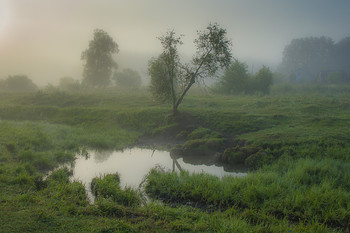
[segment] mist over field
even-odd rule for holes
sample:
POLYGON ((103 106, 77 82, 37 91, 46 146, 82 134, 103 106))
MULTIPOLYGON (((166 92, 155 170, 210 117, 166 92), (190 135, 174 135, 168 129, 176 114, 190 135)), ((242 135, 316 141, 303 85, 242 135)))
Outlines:
POLYGON ((350 0, 297 0, 291 1, 269 0, 113 0, 0 0, 0 232, 237 232, 349 232, 350 226, 350 0))
POLYGON ((62 77, 69 76, 82 81, 82 67, 81 54, 87 47, 94 29, 101 28, 110 34, 119 46, 120 52, 114 55, 120 69, 130 68, 139 72, 145 81, 147 77, 147 61, 161 52, 161 47, 157 39, 169 29, 173 29, 180 34, 184 34, 184 44, 180 49, 182 56, 186 59, 190 59, 195 51, 193 41, 196 36, 196 31, 201 29, 211 22, 217 22, 227 29, 228 36, 233 42, 232 52, 234 57, 247 63, 250 71, 256 72, 264 65, 268 66, 274 71, 281 62, 283 50, 294 38, 328 36, 336 42, 349 36, 348 27, 349 16, 347 10, 350 6, 350 2, 339 0, 334 2, 324 1, 294 1, 290 2, 273 0, 263 1, 245 1, 241 0, 231 1, 224 0, 218 1, 164 1, 158 0, 144 1, 140 0, 124 1, 103 1, 81 0, 73 1, 7 0, 0 0, 0 78, 4 79, 9 75, 25 74, 41 87, 49 83, 56 85, 62 77))

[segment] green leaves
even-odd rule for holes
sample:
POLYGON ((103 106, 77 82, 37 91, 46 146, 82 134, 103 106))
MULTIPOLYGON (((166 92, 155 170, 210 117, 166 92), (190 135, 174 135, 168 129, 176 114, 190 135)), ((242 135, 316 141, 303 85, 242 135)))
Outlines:
POLYGON ((149 64, 149 74, 151 77, 151 89, 153 96, 162 101, 171 99, 173 107, 173 115, 178 112, 177 108, 181 103, 188 91, 195 82, 208 77, 212 77, 221 68, 227 67, 230 64, 232 57, 230 49, 232 43, 226 36, 226 30, 221 28, 217 23, 208 25, 207 30, 198 33, 198 38, 193 42, 196 44, 197 52, 190 64, 181 64, 178 52, 178 46, 183 44, 181 39, 183 35, 177 36, 173 30, 168 32, 163 36, 159 38, 163 47, 163 53, 156 59, 151 60, 149 64))
POLYGON ((270 88, 273 82, 273 75, 268 67, 264 66, 254 75, 248 73, 247 65, 245 63, 235 60, 230 66, 230 67, 225 70, 224 74, 221 78, 220 82, 218 83, 218 87, 219 91, 228 94, 239 94, 243 93, 248 94, 252 94, 258 92, 265 94, 269 94, 270 88))
POLYGON ((229 66, 231 62, 232 58, 230 47, 232 46, 232 42, 226 37, 226 30, 222 28, 216 23, 212 24, 209 24, 206 31, 198 31, 198 38, 194 41, 196 45, 197 50, 196 55, 193 60, 194 66, 198 66, 198 72, 203 78, 204 74, 208 76, 214 75, 219 68, 224 68, 229 66))

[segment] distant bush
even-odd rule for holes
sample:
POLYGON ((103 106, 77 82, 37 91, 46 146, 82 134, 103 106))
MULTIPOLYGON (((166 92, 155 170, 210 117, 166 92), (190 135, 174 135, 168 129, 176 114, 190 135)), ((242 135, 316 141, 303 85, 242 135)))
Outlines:
POLYGON ((10 76, 5 80, 0 82, 0 88, 5 90, 9 91, 18 92, 32 92, 38 90, 38 87, 34 84, 32 80, 30 79, 25 75, 13 75, 15 76, 10 76))
POLYGON ((237 60, 235 60, 229 68, 225 70, 225 72, 221 79, 220 85, 220 89, 225 93, 230 94, 239 94, 247 91, 247 88, 249 84, 249 76, 246 64, 237 60))
POLYGON ((214 91, 227 94, 253 94, 257 93, 268 94, 273 83, 273 74, 268 67, 264 66, 254 75, 248 74, 247 66, 245 63, 235 60, 229 68, 225 70, 224 74, 214 90, 214 91))
POLYGON ((138 88, 140 87, 142 83, 140 74, 138 72, 131 69, 125 69, 121 72, 118 72, 114 74, 114 79, 116 83, 117 86, 125 88, 138 88))
POLYGON ((59 81, 59 87, 61 90, 68 91, 74 91, 79 90, 81 86, 79 81, 77 80, 75 80, 71 77, 62 77, 59 81))
POLYGON ((253 84, 255 86, 251 89, 255 92, 260 92, 264 94, 269 94, 271 85, 273 84, 273 75, 269 68, 265 66, 263 66, 254 77, 254 79, 253 84))

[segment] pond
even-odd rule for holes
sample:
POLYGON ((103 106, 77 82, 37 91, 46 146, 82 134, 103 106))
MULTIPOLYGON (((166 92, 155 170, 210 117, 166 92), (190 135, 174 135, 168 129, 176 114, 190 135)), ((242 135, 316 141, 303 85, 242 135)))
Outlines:
POLYGON ((175 171, 186 170, 191 173, 196 172, 196 173, 203 172, 221 177, 228 175, 239 176, 243 176, 247 174, 242 168, 240 172, 230 171, 225 171, 222 166, 212 165, 205 165, 205 161, 201 161, 195 158, 185 158, 185 162, 183 158, 175 158, 167 151, 156 150, 140 148, 132 148, 121 151, 106 151, 88 150, 88 156, 79 156, 75 161, 73 171, 72 180, 77 180, 82 181, 86 188, 90 199, 92 198, 90 190, 90 183, 93 178, 105 174, 118 172, 120 175, 121 183, 121 187, 130 186, 134 188, 138 188, 140 184, 151 169, 157 166, 159 166, 167 171, 175 171))

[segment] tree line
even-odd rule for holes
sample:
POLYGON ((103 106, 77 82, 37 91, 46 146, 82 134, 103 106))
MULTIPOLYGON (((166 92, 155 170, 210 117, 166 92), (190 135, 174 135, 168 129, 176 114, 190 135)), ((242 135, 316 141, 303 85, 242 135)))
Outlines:
MULTIPOLYGON (((268 94, 276 76, 268 67, 264 66, 255 74, 250 74, 246 64, 234 58, 231 52, 232 41, 227 38, 227 31, 216 23, 208 25, 204 30, 197 32, 197 37, 194 41, 196 51, 191 62, 183 62, 179 53, 179 47, 183 44, 181 35, 177 35, 173 29, 158 38, 164 50, 158 56, 150 59, 148 65, 148 73, 151 78, 150 90, 154 98, 162 102, 166 101, 172 104, 173 114, 177 114, 179 106, 188 92, 195 83, 202 83, 209 78, 219 78, 213 90, 226 94, 253 94, 257 93, 268 94)), ((294 39, 284 48, 282 61, 278 68, 279 72, 290 79, 295 79, 305 76, 314 80, 323 81, 325 74, 327 79, 342 81, 349 78, 350 66, 350 36, 336 43, 330 37, 308 37, 306 38, 294 39)), ((118 72, 118 66, 113 57, 119 52, 119 46, 109 34, 101 29, 94 29, 93 37, 89 44, 87 49, 82 52, 81 57, 83 64, 83 78, 81 82, 70 77, 64 77, 60 79, 59 88, 63 90, 77 90, 83 88, 104 88, 114 83, 117 87, 138 88, 142 85, 140 73, 131 69, 124 69, 118 72)), ((0 89, 15 91, 34 91, 39 88, 25 75, 14 75, 0 81, 0 89)))
POLYGON ((283 74, 293 81, 301 81, 305 80, 321 82, 321 83, 330 82, 340 82, 349 81, 350 67, 350 37, 344 38, 337 43, 329 37, 322 36, 320 37, 309 37, 294 39, 284 48, 282 61, 277 70, 279 72, 283 74))

